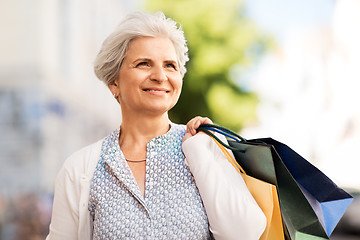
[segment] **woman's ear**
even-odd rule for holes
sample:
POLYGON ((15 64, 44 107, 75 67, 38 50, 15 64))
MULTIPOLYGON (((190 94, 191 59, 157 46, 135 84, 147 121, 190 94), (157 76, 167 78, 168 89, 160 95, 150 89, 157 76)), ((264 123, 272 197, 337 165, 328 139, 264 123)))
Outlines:
POLYGON ((119 94, 119 88, 118 79, 117 79, 113 81, 109 84, 108 83, 108 87, 114 97, 115 97, 116 99, 119 94))

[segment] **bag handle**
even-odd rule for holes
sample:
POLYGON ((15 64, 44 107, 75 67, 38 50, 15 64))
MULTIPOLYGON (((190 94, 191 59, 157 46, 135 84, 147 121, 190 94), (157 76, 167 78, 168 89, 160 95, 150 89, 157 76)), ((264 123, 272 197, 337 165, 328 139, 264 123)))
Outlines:
POLYGON ((228 160, 232 165, 239 173, 246 174, 246 172, 244 170, 234 158, 224 147, 223 145, 219 143, 216 139, 211 136, 210 136, 219 147, 224 154, 226 156, 228 160))
POLYGON ((241 136, 233 131, 221 126, 213 124, 201 124, 197 130, 207 129, 208 130, 214 131, 231 138, 235 140, 236 141, 241 141, 246 142, 246 139, 241 136))
POLYGON ((201 124, 197 130, 198 131, 202 131, 209 135, 210 136, 219 143, 230 150, 244 153, 246 151, 238 149, 227 144, 222 141, 216 136, 210 131, 213 131, 217 132, 223 135, 233 139, 238 142, 246 142, 246 139, 245 139, 239 135, 232 131, 223 127, 217 125, 211 124, 201 124))

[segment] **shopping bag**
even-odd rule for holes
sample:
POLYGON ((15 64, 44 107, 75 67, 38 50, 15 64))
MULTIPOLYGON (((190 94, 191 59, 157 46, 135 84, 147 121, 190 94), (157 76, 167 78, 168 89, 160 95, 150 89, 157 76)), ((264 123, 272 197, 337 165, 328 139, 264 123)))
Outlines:
POLYGON ((321 223, 319 218, 305 196, 300 187, 289 171, 279 155, 273 145, 257 140, 245 140, 235 133, 219 126, 205 124, 199 128, 206 131, 210 130, 217 131, 234 140, 228 140, 228 144, 219 142, 233 151, 237 162, 241 165, 248 175, 273 184, 277 187, 283 221, 285 225, 285 233, 287 238, 292 240, 309 239, 329 239, 321 223))
POLYGON ((272 146, 263 144, 259 145, 240 142, 229 141, 230 145, 245 152, 233 151, 236 159, 249 175, 276 185, 283 219, 285 226, 288 239, 296 240, 305 239, 328 239, 315 213, 295 181, 284 165, 272 146))
POLYGON ((303 193, 314 210, 318 217, 328 236, 330 236, 333 231, 353 199, 353 197, 345 191, 337 186, 333 181, 317 168, 289 147, 282 143, 270 138, 266 138, 256 140, 273 145, 275 149, 278 153, 285 165, 299 185, 303 193))
POLYGON ((247 187, 266 217, 267 223, 266 227, 264 231, 259 240, 284 240, 284 233, 283 226, 280 209, 279 202, 275 185, 265 182, 250 176, 245 173, 245 172, 232 156, 217 140, 212 137, 229 161, 239 173, 242 177, 247 186, 247 187))

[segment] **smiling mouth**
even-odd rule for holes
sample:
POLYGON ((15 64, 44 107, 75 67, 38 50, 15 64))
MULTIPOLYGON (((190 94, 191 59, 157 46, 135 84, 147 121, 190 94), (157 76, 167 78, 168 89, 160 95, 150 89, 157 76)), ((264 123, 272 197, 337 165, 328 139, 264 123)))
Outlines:
POLYGON ((145 89, 143 90, 147 92, 162 93, 163 92, 167 93, 170 91, 165 90, 161 90, 149 89, 145 89))

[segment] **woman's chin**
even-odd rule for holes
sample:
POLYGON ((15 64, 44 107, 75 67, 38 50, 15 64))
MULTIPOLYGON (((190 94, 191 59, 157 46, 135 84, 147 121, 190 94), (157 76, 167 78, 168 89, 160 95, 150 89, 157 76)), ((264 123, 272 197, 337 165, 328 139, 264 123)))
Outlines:
POLYGON ((167 105, 165 106, 154 106, 154 105, 150 107, 142 110, 143 113, 147 113, 151 115, 157 115, 161 116, 162 115, 167 114, 167 112, 173 108, 173 104, 172 106, 167 105))

